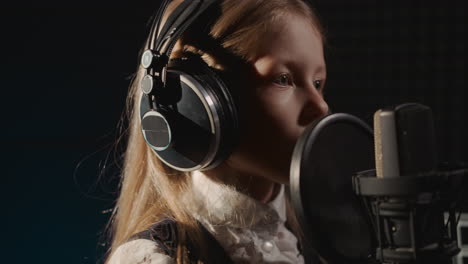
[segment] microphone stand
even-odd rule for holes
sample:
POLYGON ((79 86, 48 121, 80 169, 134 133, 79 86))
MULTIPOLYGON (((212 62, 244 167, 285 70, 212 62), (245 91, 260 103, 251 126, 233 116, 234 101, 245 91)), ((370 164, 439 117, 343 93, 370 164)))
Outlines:
POLYGON ((353 189, 360 199, 366 209, 374 231, 377 248, 373 257, 377 263, 396 264, 452 264, 452 257, 459 253, 456 227, 458 223, 457 209, 461 213, 462 200, 464 177, 468 175, 468 168, 459 166, 451 167, 446 165, 437 171, 416 175, 404 175, 400 177, 378 178, 375 170, 370 170, 359 172, 353 178, 353 189))

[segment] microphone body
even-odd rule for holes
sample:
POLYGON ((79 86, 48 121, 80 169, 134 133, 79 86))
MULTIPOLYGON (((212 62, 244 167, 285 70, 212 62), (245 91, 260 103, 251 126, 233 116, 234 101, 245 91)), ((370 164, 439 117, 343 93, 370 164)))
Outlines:
POLYGON ((389 109, 381 109, 374 114, 374 134, 376 170, 361 172, 354 179, 354 189, 368 207, 377 239, 376 259, 382 263, 432 263, 436 264, 452 263, 452 256, 459 252, 456 235, 456 224, 453 197, 448 197, 447 180, 453 179, 446 173, 442 173, 437 170, 437 162, 432 114, 430 108, 420 104, 408 103, 389 109), (449 225, 444 224, 444 212, 449 212, 449 225))

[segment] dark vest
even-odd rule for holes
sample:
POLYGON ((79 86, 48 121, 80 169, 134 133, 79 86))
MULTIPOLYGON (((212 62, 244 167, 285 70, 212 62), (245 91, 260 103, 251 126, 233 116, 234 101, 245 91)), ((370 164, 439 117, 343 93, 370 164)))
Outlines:
MULTIPOLYGON (((145 230, 132 236, 129 240, 141 239, 145 239, 153 241, 157 244, 159 249, 165 254, 175 259, 178 242, 177 231, 177 223, 171 219, 164 219, 154 224, 145 230)), ((196 249, 197 247, 188 240, 186 246, 190 253, 188 256, 190 262, 197 263, 197 261, 201 261, 206 264, 224 263, 228 264, 233 263, 222 247, 210 233, 205 229, 203 225, 199 224, 202 231, 203 237, 206 244, 205 247, 209 249, 210 261, 203 259, 203 257, 199 255, 196 249)))
MULTIPOLYGON (((171 219, 164 219, 154 224, 145 230, 132 236, 129 240, 142 239, 147 239, 155 242, 165 255, 176 258, 176 251, 178 243, 177 232, 177 223, 171 219)), ((221 263, 226 264, 233 264, 233 262, 222 247, 211 234, 207 231, 203 225, 198 224, 202 231, 203 237, 206 244, 205 247, 209 249, 210 260, 204 259, 199 255, 196 249, 197 247, 188 240, 185 245, 189 249, 190 253, 188 257, 191 263, 197 263, 197 261, 201 261, 205 264, 217 264, 221 263)), ((309 251, 310 255, 304 256, 307 264, 317 264, 322 263, 317 255, 309 251)))

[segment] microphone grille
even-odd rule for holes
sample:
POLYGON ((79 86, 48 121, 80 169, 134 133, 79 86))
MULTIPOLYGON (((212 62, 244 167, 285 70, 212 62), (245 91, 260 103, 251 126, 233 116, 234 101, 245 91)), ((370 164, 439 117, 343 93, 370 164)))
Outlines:
POLYGON ((380 115, 382 111, 381 109, 377 111, 376 111, 373 118, 374 128, 374 142, 375 158, 376 174, 379 178, 383 177, 382 156, 381 134, 380 115))
POLYGON ((374 132, 375 156, 377 177, 399 177, 400 173, 399 162, 397 135, 397 130, 395 118, 395 113, 393 110, 381 109, 374 114, 374 132))

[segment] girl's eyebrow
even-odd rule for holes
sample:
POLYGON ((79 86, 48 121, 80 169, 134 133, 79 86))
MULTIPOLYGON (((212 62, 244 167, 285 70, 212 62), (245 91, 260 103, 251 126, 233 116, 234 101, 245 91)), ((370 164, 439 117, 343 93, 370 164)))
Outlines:
MULTIPOLYGON (((278 63, 282 64, 288 68, 290 70, 296 70, 303 71, 303 67, 304 63, 299 63, 295 61, 288 58, 283 59, 279 58, 278 63)), ((326 67, 324 64, 320 63, 314 63, 312 67, 313 69, 314 74, 326 74, 326 67)))

